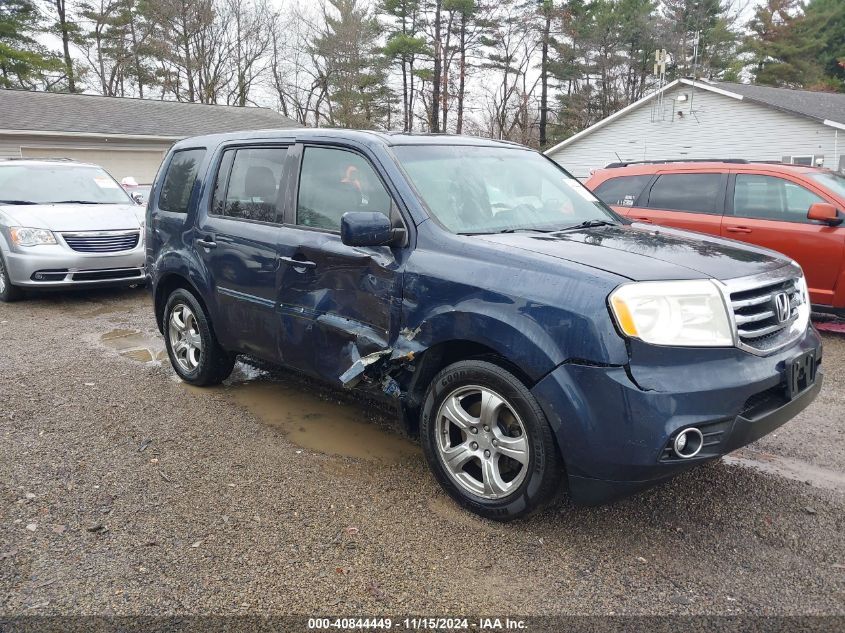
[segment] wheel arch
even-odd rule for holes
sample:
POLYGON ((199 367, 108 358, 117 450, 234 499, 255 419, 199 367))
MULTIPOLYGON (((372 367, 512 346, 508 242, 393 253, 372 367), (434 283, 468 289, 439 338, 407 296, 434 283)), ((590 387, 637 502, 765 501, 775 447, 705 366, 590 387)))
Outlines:
POLYGON ((489 345, 470 339, 447 339, 428 347, 418 355, 414 367, 414 371, 402 385, 404 396, 402 403, 402 409, 405 427, 409 435, 416 436, 419 430, 419 417, 428 387, 436 375, 446 367, 457 362, 467 360, 484 360, 505 369, 514 375, 530 390, 536 382, 517 363, 489 345))
POLYGON ((177 289, 181 288, 191 293, 200 304, 205 312, 210 324, 213 326, 212 316, 204 299, 202 294, 195 284, 182 274, 178 272, 171 272, 162 276, 158 281, 154 290, 154 307, 156 322, 160 332, 164 333, 164 310, 168 297, 177 289))

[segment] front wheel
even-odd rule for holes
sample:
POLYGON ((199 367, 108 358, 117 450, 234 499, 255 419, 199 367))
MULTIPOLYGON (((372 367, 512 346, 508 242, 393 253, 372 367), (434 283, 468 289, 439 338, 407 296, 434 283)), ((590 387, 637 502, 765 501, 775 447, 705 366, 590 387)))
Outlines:
POLYGON ((449 365, 437 375, 429 387, 423 408, 420 428, 423 447, 429 465, 442 487, 462 506, 489 519, 507 521, 529 515, 551 500, 561 485, 563 465, 549 425, 536 399, 521 381, 505 369, 486 361, 470 360, 449 365))
POLYGON ((219 384, 231 374, 236 356, 224 350, 217 341, 204 308, 192 293, 180 288, 175 290, 169 297, 165 306, 164 317, 164 329, 166 348, 172 365, 177 374, 185 381, 196 386, 206 386, 219 384))
POLYGON ((11 283, 10 276, 1 253, 0 256, 0 301, 5 302, 10 302, 15 301, 21 298, 23 293, 21 289, 11 283))

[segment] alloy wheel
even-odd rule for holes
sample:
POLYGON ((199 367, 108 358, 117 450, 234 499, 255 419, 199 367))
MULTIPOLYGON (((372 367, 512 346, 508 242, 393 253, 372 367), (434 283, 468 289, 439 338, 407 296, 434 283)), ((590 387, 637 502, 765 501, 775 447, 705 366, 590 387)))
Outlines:
POLYGON ((0 259, 0 293, 5 293, 7 285, 6 276, 6 270, 2 259, 0 259))
POLYGON ((171 310, 168 328, 169 339, 172 352, 174 358, 182 370, 189 373, 194 371, 199 365, 202 352, 202 341, 196 318, 190 307, 182 303, 177 303, 171 310))
POLYGON ((502 499, 517 490, 528 474, 530 451, 525 426, 513 407, 501 396, 487 387, 472 385, 458 388, 446 397, 438 410, 436 420, 438 455, 449 477, 466 492, 484 499, 502 499))

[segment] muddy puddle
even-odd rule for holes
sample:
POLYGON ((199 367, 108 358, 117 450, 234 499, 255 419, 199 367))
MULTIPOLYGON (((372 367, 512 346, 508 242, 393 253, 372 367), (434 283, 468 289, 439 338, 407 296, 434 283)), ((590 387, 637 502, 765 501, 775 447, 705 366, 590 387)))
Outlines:
POLYGON ((265 423, 282 431, 290 441, 306 449, 327 454, 352 457, 387 463, 397 463, 421 453, 418 445, 369 421, 365 403, 337 402, 323 400, 303 388, 265 380, 236 383, 223 389, 226 397, 249 411, 265 423))
POLYGON ((101 336, 100 341, 106 346, 118 352, 122 356, 140 362, 160 361, 168 358, 162 338, 145 335, 135 330, 121 329, 115 329, 101 336))

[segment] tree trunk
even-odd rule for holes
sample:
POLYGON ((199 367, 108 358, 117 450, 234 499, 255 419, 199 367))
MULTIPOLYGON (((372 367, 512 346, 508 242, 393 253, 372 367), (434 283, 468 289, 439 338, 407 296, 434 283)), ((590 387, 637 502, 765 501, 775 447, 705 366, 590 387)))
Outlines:
POLYGON ((430 132, 435 133, 440 133, 440 116, 439 118, 440 91, 442 78, 441 55, 441 16, 442 0, 436 0, 435 6, 434 29, 434 61, 432 89, 430 132))
POLYGON ((414 103, 415 99, 414 86, 414 68, 413 59, 410 59, 408 66, 409 83, 408 106, 408 124, 407 129, 408 133, 413 132, 414 126, 414 103))
POLYGON ((63 48, 63 56, 67 75, 69 92, 73 93, 76 92, 76 87, 72 60, 69 49, 70 37, 69 26, 66 17, 66 0, 55 0, 55 4, 59 19, 59 23, 63 48))
POLYGON ((450 59, 451 37, 453 25, 454 11, 451 11, 449 19, 446 29, 446 42, 442 49, 443 61, 441 72, 442 77, 441 98, 442 119, 441 124, 443 132, 447 132, 448 102, 448 83, 450 68, 450 59))
POLYGON ((551 10, 547 5, 544 9, 545 17, 542 37, 541 58, 541 91, 540 106, 539 129, 539 140, 540 150, 544 149, 547 143, 547 124, 548 102, 548 50, 551 22, 551 10))
POLYGON ((139 53, 138 55, 138 47, 137 34, 135 28, 135 23, 136 15, 130 10, 130 19, 129 24, 133 47, 132 55, 135 67, 136 76, 139 92, 139 97, 144 99, 143 82, 139 53))
POLYGON ((466 71, 466 34, 467 18, 466 13, 462 12, 461 17, 460 40, 459 80, 457 100, 458 98, 457 111, 456 133, 461 135, 463 126, 464 106, 466 71))

